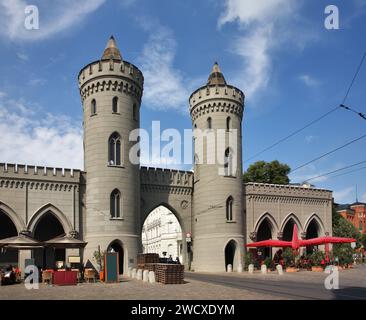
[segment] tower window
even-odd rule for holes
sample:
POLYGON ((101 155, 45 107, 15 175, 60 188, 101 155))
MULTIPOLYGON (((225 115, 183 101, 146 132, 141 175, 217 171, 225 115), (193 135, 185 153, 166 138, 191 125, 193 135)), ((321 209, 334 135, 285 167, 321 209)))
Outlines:
POLYGON ((96 101, 94 98, 91 102, 91 115, 95 115, 97 112, 97 108, 96 101))
POLYGON ((207 127, 208 129, 212 129, 212 120, 210 116, 207 120, 207 127))
POLYGON ((120 218, 121 216, 121 195, 118 189, 116 189, 112 191, 110 198, 110 213, 112 218, 120 218))
POLYGON ((112 100, 112 112, 114 113, 118 113, 118 97, 114 97, 112 100))
POLYGON ((231 128, 231 117, 227 117, 226 122, 226 129, 228 132, 231 128))
POLYGON ((137 105, 135 104, 133 104, 133 120, 137 120, 136 121, 138 120, 137 105))
POLYGON ((224 164, 224 168, 225 176, 233 176, 233 155, 229 147, 225 151, 224 164))
POLYGON ((233 198, 230 196, 229 196, 226 202, 226 220, 229 221, 233 221, 233 198))
POLYGON ((109 139, 109 157, 108 161, 109 165, 117 165, 117 166, 121 165, 121 142, 120 135, 116 132, 112 134, 109 139))

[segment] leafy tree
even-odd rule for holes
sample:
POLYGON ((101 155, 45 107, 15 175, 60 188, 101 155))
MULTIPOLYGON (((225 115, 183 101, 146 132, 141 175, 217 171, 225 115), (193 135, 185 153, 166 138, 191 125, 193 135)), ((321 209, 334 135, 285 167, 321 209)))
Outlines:
POLYGON ((275 184, 289 184, 290 180, 289 181, 288 175, 291 171, 290 167, 286 164, 281 163, 276 160, 271 162, 259 161, 251 164, 247 170, 243 175, 243 179, 245 183, 248 182, 268 183, 275 184))
POLYGON ((361 236, 359 232, 353 225, 353 224, 348 221, 333 209, 332 216, 332 218, 333 236, 338 237, 356 238, 358 244, 360 244, 361 236))
POLYGON ((361 245, 363 245, 364 248, 366 248, 366 234, 363 234, 361 237, 360 241, 361 245))
MULTIPOLYGON (((338 237, 355 238, 357 241, 357 246, 359 247, 361 243, 362 238, 359 232, 353 225, 353 224, 348 221, 343 217, 333 208, 332 215, 333 236, 338 237)), ((344 265, 350 264, 354 261, 352 257, 354 252, 350 244, 333 244, 333 255, 339 259, 339 264, 344 265)))

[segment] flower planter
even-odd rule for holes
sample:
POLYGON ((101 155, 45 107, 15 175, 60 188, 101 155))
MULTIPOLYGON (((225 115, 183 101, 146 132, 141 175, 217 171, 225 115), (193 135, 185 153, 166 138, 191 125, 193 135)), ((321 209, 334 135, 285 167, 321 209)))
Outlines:
POLYGON ((320 266, 313 266, 311 270, 313 271, 311 272, 323 272, 323 268, 320 266))
POLYGON ((100 275, 100 281, 103 282, 104 280, 104 271, 100 271, 99 277, 100 275))
POLYGON ((286 272, 297 272, 300 270, 294 267, 288 267, 287 269, 286 267, 286 272))

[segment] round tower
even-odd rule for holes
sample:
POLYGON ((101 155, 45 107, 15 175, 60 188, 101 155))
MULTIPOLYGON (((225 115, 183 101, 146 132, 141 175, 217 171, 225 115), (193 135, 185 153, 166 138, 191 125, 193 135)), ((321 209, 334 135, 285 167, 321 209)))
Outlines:
POLYGON ((215 63, 206 85, 199 88, 189 97, 190 111, 194 132, 194 155, 195 159, 194 172, 193 215, 193 252, 192 269, 199 271, 221 272, 226 270, 228 264, 232 265, 234 272, 243 261, 244 243, 244 226, 242 164, 242 141, 241 128, 244 106, 244 93, 236 87, 227 84, 223 75, 217 63, 215 63))
POLYGON ((94 254, 100 247, 100 251, 113 249, 120 253, 119 270, 121 274, 126 271, 128 266, 136 263, 135 259, 139 249, 140 186, 139 165, 136 161, 130 161, 129 154, 130 149, 136 142, 129 142, 130 131, 139 128, 140 118, 139 113, 143 87, 143 76, 141 71, 131 63, 124 61, 113 37, 111 36, 100 60, 90 63, 81 70, 78 77, 80 92, 83 104, 84 148, 84 168, 87 174, 86 179, 86 195, 83 203, 85 216, 84 228, 85 239, 88 243, 84 252, 84 261, 90 260, 96 266, 94 254))

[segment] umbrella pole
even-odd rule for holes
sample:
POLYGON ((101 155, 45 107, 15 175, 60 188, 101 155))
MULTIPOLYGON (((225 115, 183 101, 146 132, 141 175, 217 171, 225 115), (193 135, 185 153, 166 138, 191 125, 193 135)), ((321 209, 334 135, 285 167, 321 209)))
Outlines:
POLYGON ((326 261, 329 261, 329 243, 326 243, 325 245, 325 249, 326 261))

